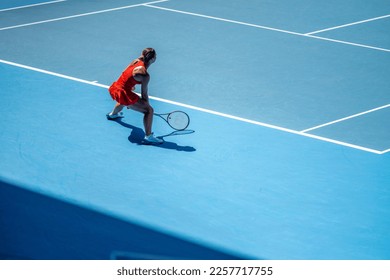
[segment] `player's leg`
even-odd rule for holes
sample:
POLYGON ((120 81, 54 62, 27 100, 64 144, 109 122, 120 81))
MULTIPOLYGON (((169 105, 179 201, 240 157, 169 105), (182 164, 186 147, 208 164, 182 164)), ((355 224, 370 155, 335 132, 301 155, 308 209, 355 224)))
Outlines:
POLYGON ((148 102, 140 98, 137 102, 131 105, 127 106, 129 108, 136 111, 143 113, 144 115, 143 121, 146 135, 150 135, 152 133, 152 129, 153 115, 154 111, 153 109, 148 102))
POLYGON ((140 98, 137 102, 131 105, 127 106, 130 109, 140 112, 144 114, 143 123, 144 123, 145 135, 145 140, 152 143, 161 143, 164 141, 153 136, 152 130, 153 116, 154 110, 149 103, 145 100, 140 98))

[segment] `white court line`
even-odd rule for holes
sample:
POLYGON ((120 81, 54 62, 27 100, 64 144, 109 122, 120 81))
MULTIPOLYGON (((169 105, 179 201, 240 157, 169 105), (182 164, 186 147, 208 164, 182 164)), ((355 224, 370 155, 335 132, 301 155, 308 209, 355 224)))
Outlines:
POLYGON ((85 16, 103 13, 118 10, 136 7, 143 6, 158 9, 179 13, 206 18, 227 22, 248 26, 263 29, 295 35, 300 36, 307 37, 315 39, 322 40, 354 46, 359 47, 377 50, 386 52, 390 52, 390 49, 380 48, 367 45, 354 43, 340 40, 331 39, 323 37, 316 36, 294 32, 280 29, 274 28, 253 24, 238 21, 215 17, 199 14, 182 11, 178 10, 170 9, 151 5, 153 4, 170 1, 168 0, 159 0, 161 1, 156 1, 115 8, 87 13, 58 18, 35 22, 6 27, 0 28, 0 31, 12 29, 34 25, 63 20, 85 16))
POLYGON ((382 151, 378 154, 384 154, 390 152, 390 149, 388 149, 386 150, 382 151))
POLYGON ((173 9, 157 6, 150 4, 145 4, 142 6, 145 6, 151 8, 157 9, 178 13, 189 15, 220 21, 232 23, 247 26, 263 29, 274 31, 291 34, 293 35, 306 36, 303 34, 299 33, 270 27, 253 24, 234 20, 231 20, 223 18, 215 17, 201 14, 189 12, 173 9))
POLYGON ((79 82, 87 84, 101 87, 106 88, 108 89, 109 87, 105 85, 100 84, 93 81, 89 81, 82 79, 77 78, 66 75, 61 74, 45 70, 29 66, 17 63, 4 60, 0 59, 0 63, 6 64, 25 69, 50 75, 62 78, 79 82))
POLYGON ((376 111, 389 107, 390 107, 390 104, 389 104, 369 110, 359 113, 346 117, 336 120, 326 123, 310 128, 301 131, 301 132, 306 133, 306 132, 314 130, 340 122, 350 119, 360 116, 376 111))
POLYGON ((9 8, 4 9, 0 9, 0 12, 15 10, 20 9, 27 8, 31 7, 44 5, 56 3, 68 1, 66 0, 57 0, 55 1, 45 2, 33 4, 21 6, 9 8))
POLYGON ((372 46, 361 44, 354 43, 346 41, 331 39, 323 37, 310 35, 311 34, 305 34, 274 28, 238 21, 222 18, 210 16, 205 15, 196 13, 189 12, 173 9, 157 6, 149 4, 144 4, 143 6, 172 12, 177 13, 185 14, 193 16, 205 18, 210 19, 242 25, 247 26, 268 30, 285 33, 293 35, 305 37, 333 42, 343 44, 359 47, 377 50, 386 52, 390 52, 390 49, 380 48, 372 46))
POLYGON ((339 40, 327 38, 325 37, 316 36, 312 35, 302 35, 304 36, 317 39, 333 42, 338 43, 355 46, 365 48, 382 51, 386 52, 390 52, 390 49, 381 48, 367 45, 355 43, 339 40))
POLYGON ((310 35, 319 33, 332 30, 338 29, 346 27, 360 24, 377 20, 385 18, 390 17, 390 15, 386 15, 382 16, 374 18, 364 20, 351 23, 337 26, 324 29, 311 32, 304 34, 306 35, 310 35))
POLYGON ((252 120, 223 113, 207 109, 181 103, 156 97, 149 97, 152 99, 163 102, 195 110, 231 119, 256 125, 273 129, 294 134, 327 142, 356 149, 376 154, 383 154, 384 152, 369 148, 336 140, 320 136, 298 131, 282 127, 261 122, 252 120))
POLYGON ((0 31, 5 30, 23 27, 40 24, 51 22, 64 20, 69 19, 86 16, 92 15, 109 12, 125 9, 142 6, 146 4, 151 4, 165 2, 170 0, 158 0, 160 1, 156 1, 150 2, 137 4, 126 6, 121 7, 113 8, 97 11, 69 16, 51 19, 40 21, 23 24, 1 28, 0 27, 0 31))
MULTIPOLYGON (((382 154, 388 152, 389 150, 384 151, 380 151, 348 143, 335 140, 294 130, 265 123, 231 115, 203 108, 182 103, 161 98, 157 97, 150 96, 150 99, 183 107, 207 113, 252 124, 273 129, 294 134, 323 141, 344 146, 368 152, 376 154, 382 154)), ((0 63, 2 63, 42 73, 58 77, 83 83, 108 89, 109 86, 65 75, 45 70, 0 59, 0 63)))

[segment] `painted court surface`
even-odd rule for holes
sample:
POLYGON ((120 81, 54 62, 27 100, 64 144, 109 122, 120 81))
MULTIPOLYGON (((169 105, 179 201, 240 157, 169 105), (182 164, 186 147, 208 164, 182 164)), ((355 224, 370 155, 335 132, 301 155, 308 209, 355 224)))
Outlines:
MULTIPOLYGON (((141 0, 65 0, 45 2, 41 0, 5 0, 0 3, 0 236, 0 258, 5 259, 352 259, 390 259, 390 34, 390 1, 299 1, 177 0, 148 2, 141 0), (115 105, 106 90, 123 70, 147 46, 157 50, 157 61, 149 69, 151 80, 149 88, 152 106, 159 114, 181 109, 191 116, 191 134, 164 137, 165 143, 159 146, 143 145, 142 115, 126 109, 121 121, 108 121, 105 116, 115 105)), ((155 118, 153 129, 156 135, 168 135, 172 131, 163 120, 155 118)))

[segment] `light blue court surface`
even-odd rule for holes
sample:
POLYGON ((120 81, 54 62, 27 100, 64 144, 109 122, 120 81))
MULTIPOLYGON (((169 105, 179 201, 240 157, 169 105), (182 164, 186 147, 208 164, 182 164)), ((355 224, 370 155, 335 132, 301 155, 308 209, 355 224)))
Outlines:
MULTIPOLYGON (((390 36, 387 31, 390 21, 390 1, 329 1, 315 4, 311 1, 207 1, 177 0, 149 2, 141 0, 90 1, 74 0, 45 2, 28 0, 0 2, 0 217, 0 258, 5 259, 362 259, 390 259, 390 36), (142 145, 143 132, 142 115, 127 109, 121 121, 107 121, 105 115, 115 105, 106 90, 132 59, 149 45, 157 50, 157 62, 150 67, 151 81, 149 89, 155 111, 161 113, 182 109, 190 115, 192 134, 164 137, 165 143, 159 146, 142 145)), ((154 131, 158 136, 172 132, 162 119, 154 119, 154 131)))

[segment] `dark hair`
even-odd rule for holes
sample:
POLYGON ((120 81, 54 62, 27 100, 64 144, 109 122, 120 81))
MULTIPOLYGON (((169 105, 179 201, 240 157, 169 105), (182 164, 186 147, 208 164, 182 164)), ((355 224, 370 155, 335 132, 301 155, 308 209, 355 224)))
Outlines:
POLYGON ((156 56, 156 53, 154 49, 152 48, 145 48, 142 52, 142 57, 143 57, 145 62, 148 62, 156 56))

